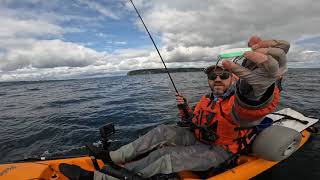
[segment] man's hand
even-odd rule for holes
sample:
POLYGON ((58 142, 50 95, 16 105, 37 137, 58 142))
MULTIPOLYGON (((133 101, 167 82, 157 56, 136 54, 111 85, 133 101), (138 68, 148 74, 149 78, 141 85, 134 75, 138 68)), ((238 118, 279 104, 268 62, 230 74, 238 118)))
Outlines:
POLYGON ((261 40, 258 36, 254 36, 249 39, 248 45, 253 49, 253 51, 244 53, 245 60, 242 65, 237 64, 227 60, 223 61, 223 66, 227 69, 231 71, 240 78, 239 89, 240 93, 248 99, 257 100, 262 97, 262 96, 270 86, 286 72, 287 68, 287 61, 286 54, 290 48, 290 44, 288 42, 280 40, 261 40))
POLYGON ((176 93, 175 97, 176 95, 176 101, 178 106, 182 106, 186 104, 187 103, 186 100, 180 93, 176 93))
POLYGON ((192 124, 191 120, 193 116, 192 110, 189 108, 187 100, 180 93, 176 93, 176 100, 179 111, 180 116, 181 120, 181 121, 178 122, 178 125, 182 127, 189 127, 191 122, 191 124, 192 124))

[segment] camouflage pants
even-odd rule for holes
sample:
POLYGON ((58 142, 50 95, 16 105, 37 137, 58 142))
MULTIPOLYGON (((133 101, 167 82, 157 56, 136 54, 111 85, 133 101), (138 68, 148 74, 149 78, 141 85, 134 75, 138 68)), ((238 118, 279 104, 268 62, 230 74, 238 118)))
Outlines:
MULTIPOLYGON (((165 125, 160 125, 147 133, 133 142, 123 146, 115 151, 111 151, 110 155, 113 161, 117 163, 125 163, 125 168, 131 170, 140 174, 144 177, 150 177, 156 174, 168 174, 185 170, 204 171, 212 167, 218 166, 219 164, 223 162, 231 156, 231 154, 227 152, 221 147, 216 145, 212 146, 204 144, 196 140, 195 136, 188 128, 165 125), (149 155, 139 160, 131 162, 130 161, 136 157, 152 150, 153 150, 149 155)), ((95 180, 115 179, 98 172, 95 172, 95 180)))

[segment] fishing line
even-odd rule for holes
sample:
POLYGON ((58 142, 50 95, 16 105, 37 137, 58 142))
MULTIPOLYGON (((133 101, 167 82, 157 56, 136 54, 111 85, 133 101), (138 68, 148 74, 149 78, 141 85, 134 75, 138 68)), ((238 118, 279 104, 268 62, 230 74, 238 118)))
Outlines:
POLYGON ((134 8, 136 12, 144 26, 153 44, 156 49, 159 56, 164 66, 167 73, 174 88, 176 92, 177 94, 178 92, 178 91, 169 72, 163 59, 158 49, 158 48, 155 43, 150 33, 138 11, 132 0, 129 0, 134 8))

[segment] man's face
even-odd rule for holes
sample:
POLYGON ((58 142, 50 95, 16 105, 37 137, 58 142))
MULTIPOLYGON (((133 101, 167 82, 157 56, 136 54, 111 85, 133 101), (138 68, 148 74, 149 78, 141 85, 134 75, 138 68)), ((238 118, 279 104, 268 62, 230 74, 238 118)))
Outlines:
POLYGON ((208 82, 209 86, 214 94, 218 96, 223 95, 227 89, 231 86, 232 82, 232 74, 229 72, 225 70, 224 73, 229 73, 229 77, 226 79, 221 79, 219 75, 223 72, 223 69, 219 68, 216 69, 216 70, 209 73, 209 74, 214 73, 218 75, 214 80, 210 80, 208 77, 208 82))

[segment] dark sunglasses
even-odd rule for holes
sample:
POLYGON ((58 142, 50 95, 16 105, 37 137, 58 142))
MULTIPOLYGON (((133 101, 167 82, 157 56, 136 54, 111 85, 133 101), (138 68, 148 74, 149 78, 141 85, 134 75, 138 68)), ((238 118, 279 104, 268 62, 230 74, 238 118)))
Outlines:
POLYGON ((225 80, 229 78, 230 76, 230 72, 224 71, 223 72, 218 74, 213 72, 212 72, 207 75, 209 80, 214 80, 219 76, 221 80, 225 80))

